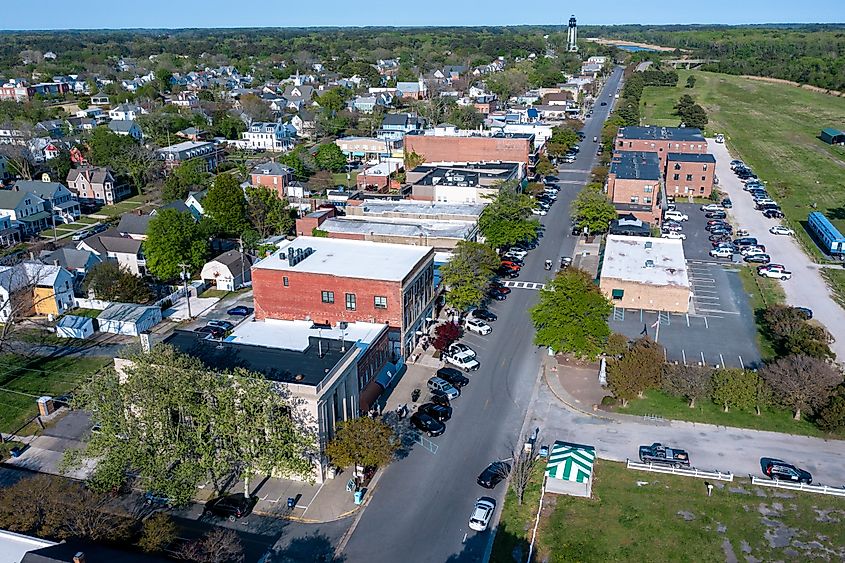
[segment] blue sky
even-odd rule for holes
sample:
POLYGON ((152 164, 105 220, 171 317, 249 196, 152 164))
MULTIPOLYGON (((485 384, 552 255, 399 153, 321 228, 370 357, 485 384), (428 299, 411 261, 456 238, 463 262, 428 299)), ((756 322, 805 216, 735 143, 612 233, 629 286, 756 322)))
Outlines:
POLYGON ((672 2, 665 0, 611 0, 584 2, 566 2, 559 0, 535 0, 531 2, 518 2, 511 0, 419 0, 412 2, 400 0, 200 0, 84 0, 0 0, 0 29, 75 29, 130 28, 346 26, 407 25, 473 25, 560 24, 566 22, 573 11, 582 24, 647 23, 716 23, 845 22, 845 0, 721 0, 672 2))

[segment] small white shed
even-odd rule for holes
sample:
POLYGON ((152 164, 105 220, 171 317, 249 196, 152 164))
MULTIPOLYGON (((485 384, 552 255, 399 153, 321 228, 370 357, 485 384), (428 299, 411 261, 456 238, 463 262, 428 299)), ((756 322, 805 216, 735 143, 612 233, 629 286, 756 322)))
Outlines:
POLYGON ((60 318, 56 325, 56 336, 63 338, 71 338, 84 339, 93 335, 94 331, 94 323, 92 318, 72 315, 67 315, 60 318))
POLYGON ((162 316, 160 307, 121 303, 114 303, 105 309, 97 318, 101 332, 132 336, 137 336, 141 333, 151 329, 162 321, 162 316))

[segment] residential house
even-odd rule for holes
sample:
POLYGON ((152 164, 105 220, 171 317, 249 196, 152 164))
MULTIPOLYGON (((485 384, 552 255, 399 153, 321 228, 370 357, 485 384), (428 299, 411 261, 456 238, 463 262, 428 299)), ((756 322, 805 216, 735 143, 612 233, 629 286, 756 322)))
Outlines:
POLYGON ((302 109, 293 117, 290 123, 296 130, 298 137, 306 138, 310 138, 315 134, 316 128, 316 116, 314 112, 302 109))
POLYGON ((205 170, 212 173, 222 161, 224 156, 222 151, 218 146, 211 142, 184 141, 170 146, 159 149, 156 152, 159 158, 165 162, 165 167, 171 169, 189 160, 200 159, 205 163, 205 170))
POLYGON ((125 136, 129 136, 140 142, 143 138, 143 134, 141 128, 135 121, 129 120, 113 120, 108 124, 108 128, 117 135, 125 136))
POLYGON ((90 102, 92 105, 99 106, 106 106, 110 105, 110 101, 108 96, 103 94, 98 94, 91 97, 90 102))
POLYGON ((0 144, 26 145, 28 141, 32 136, 30 132, 9 124, 0 124, 0 144))
POLYGON ((200 106, 200 100, 196 93, 185 91, 184 92, 180 92, 168 98, 167 103, 174 105, 181 108, 195 108, 200 106))
POLYGON ((143 276, 147 273, 145 257, 143 251, 143 240, 120 236, 116 229, 112 229, 101 234, 95 235, 82 240, 77 245, 77 250, 86 250, 92 252, 101 260, 109 260, 115 262, 123 269, 135 275, 143 276))
POLYGON ((120 236, 127 237, 137 240, 146 240, 147 236, 147 232, 150 222, 154 216, 151 214, 146 215, 138 212, 136 213, 128 213, 121 216, 121 219, 116 229, 120 236))
POLYGON ((198 220, 205 215, 204 209, 202 202, 205 198, 207 194, 207 190, 208 189, 189 193, 185 201, 185 205, 187 206, 189 212, 193 215, 196 220, 198 220))
POLYGON ((7 322, 11 319, 37 315, 42 316, 51 315, 55 317, 75 307, 73 292, 73 276, 61 266, 47 265, 33 261, 27 261, 11 266, 0 266, 0 322, 7 322))
POLYGON ((6 215, 0 215, 0 245, 5 246, 9 246, 20 243, 22 239, 21 228, 17 223, 13 224, 10 216, 6 215))
POLYGON ((412 113, 391 113, 385 115, 377 136, 381 138, 401 141, 408 132, 424 130, 426 123, 425 119, 412 113))
POLYGON ((410 99, 417 100, 426 98, 428 95, 428 88, 421 76, 417 82, 397 82, 396 87, 401 93, 403 99, 410 99))
POLYGON ((39 254, 38 259, 45 264, 50 264, 62 267, 74 275, 77 281, 81 281, 94 266, 102 261, 100 257, 94 253, 88 250, 82 250, 68 246, 64 246, 52 251, 44 250, 39 254))
POLYGON ((131 192, 129 186, 125 184, 117 184, 110 170, 104 167, 95 167, 87 166, 70 170, 66 179, 69 188, 76 196, 81 204, 110 205, 118 202, 129 196, 131 192))
POLYGON ((139 105, 126 102, 128 103, 121 104, 112 109, 107 113, 112 120, 123 120, 134 121, 140 116, 148 112, 139 105))
POLYGON ((310 85, 290 85, 286 86, 282 95, 289 102, 298 102, 302 105, 310 105, 313 99, 314 93, 314 87, 310 85))
POLYGON ((208 131, 201 129, 192 126, 177 132, 175 135, 178 137, 192 141, 198 142, 199 141, 206 141, 209 139, 210 135, 208 131))
POLYGON ((44 200, 31 192, 14 189, 8 190, 0 190, 0 216, 7 216, 10 220, 10 227, 18 227, 23 235, 34 235, 49 227, 52 223, 51 219, 52 214, 44 210, 44 200))
POLYGON ((142 333, 150 330, 162 321, 161 307, 155 306, 147 306, 128 303, 114 303, 101 312, 97 318, 101 332, 130 336, 138 336, 142 333))
POLYGON ((250 173, 250 184, 253 186, 261 186, 269 188, 275 191, 280 199, 288 195, 287 188, 294 180, 294 173, 292 169, 277 162, 271 161, 255 166, 250 173))
POLYGON ((379 94, 361 95, 357 96, 348 102, 348 107, 352 110, 367 114, 372 113, 376 107, 386 108, 390 106, 393 100, 392 96, 387 93, 377 93, 379 94))
POLYGON ((251 268, 255 260, 251 255, 234 250, 230 250, 207 262, 201 270, 201 279, 208 285, 213 285, 216 289, 224 291, 234 291, 251 283, 251 268))
POLYGON ((14 184, 19 190, 37 194, 44 202, 44 211, 51 212, 55 216, 56 220, 65 223, 72 223, 79 219, 81 215, 79 202, 71 191, 63 185, 57 182, 43 181, 33 181, 19 180, 14 184))
POLYGON ((282 152, 290 150, 295 145, 295 140, 289 128, 284 124, 280 122, 254 122, 250 125, 248 130, 241 133, 245 148, 258 151, 282 152))
POLYGON ((52 120, 47 120, 36 123, 34 131, 37 136, 60 137, 64 136, 66 131, 69 127, 65 120, 57 119, 52 120))

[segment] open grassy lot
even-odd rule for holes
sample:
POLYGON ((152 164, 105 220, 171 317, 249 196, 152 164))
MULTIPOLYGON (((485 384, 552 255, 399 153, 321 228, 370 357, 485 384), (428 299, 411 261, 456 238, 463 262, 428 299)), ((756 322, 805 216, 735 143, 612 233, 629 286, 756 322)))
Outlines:
POLYGON ((512 563, 526 560, 533 528, 538 508, 545 463, 539 463, 524 496, 523 504, 519 506, 515 493, 509 488, 506 495, 490 559, 490 563, 512 563))
POLYGON ((828 437, 828 435, 806 420, 795 421, 790 411, 784 409, 766 408, 758 417, 755 412, 733 409, 725 414, 720 406, 707 399, 696 401, 695 408, 689 408, 688 403, 685 399, 672 396, 658 390, 645 391, 644 398, 630 401, 627 407, 616 407, 616 412, 640 416, 657 415, 667 419, 679 420, 770 431, 802 435, 828 437))
POLYGON ((773 344, 762 329, 762 313, 769 306, 785 302, 785 295, 782 287, 777 280, 762 277, 756 274, 755 269, 750 267, 741 267, 739 274, 745 291, 749 296, 749 302, 755 317, 755 324, 757 328, 757 339, 763 361, 775 357, 773 344))
POLYGON ((9 432, 16 430, 22 423, 37 413, 36 400, 41 395, 57 396, 73 390, 89 376, 109 363, 109 358, 78 358, 74 357, 52 358, 26 358, 15 355, 0 356, 0 431, 9 432))
POLYGON ((754 487, 745 478, 729 483, 716 483, 712 497, 707 497, 704 481, 699 479, 626 470, 623 464, 597 460, 594 468, 593 499, 584 499, 558 495, 546 495, 538 536, 537 561, 674 561, 719 562, 740 560, 773 561, 842 560, 845 555, 845 499, 821 495, 754 487))
POLYGON ((137 195, 113 205, 105 205, 94 214, 98 216, 116 216, 137 209, 145 204, 145 197, 142 195, 137 195))
POLYGON ((816 138, 824 127, 842 127, 845 122, 845 99, 813 92, 789 85, 771 83, 734 76, 696 71, 680 71, 679 87, 647 87, 642 96, 642 124, 678 126, 678 118, 672 115, 674 105, 683 94, 689 94, 706 109, 709 119, 707 134, 724 133, 732 153, 749 164, 762 179, 768 182, 769 191, 782 206, 788 222, 796 231, 800 240, 818 260, 824 257, 802 227, 813 208, 823 212, 841 231, 845 233, 845 148, 827 145, 816 138), (697 78, 695 89, 688 89, 683 86, 691 73, 697 78))

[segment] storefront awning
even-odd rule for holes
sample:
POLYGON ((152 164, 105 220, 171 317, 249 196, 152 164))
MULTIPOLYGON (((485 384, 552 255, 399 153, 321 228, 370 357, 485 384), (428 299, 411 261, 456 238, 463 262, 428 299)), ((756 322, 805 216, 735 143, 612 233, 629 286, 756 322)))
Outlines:
POLYGON ((361 392, 359 398, 359 408, 360 412, 368 412, 385 389, 374 379, 367 384, 361 392))
POLYGON ((397 375, 398 369, 393 363, 387 362, 376 377, 375 380, 385 389, 389 386, 394 377, 397 375))

